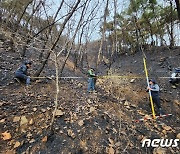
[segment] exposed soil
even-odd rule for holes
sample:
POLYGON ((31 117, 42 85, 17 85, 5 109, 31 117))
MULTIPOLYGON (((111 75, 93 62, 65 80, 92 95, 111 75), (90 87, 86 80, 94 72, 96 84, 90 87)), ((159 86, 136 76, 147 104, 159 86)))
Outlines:
MULTIPOLYGON (((54 108, 55 84, 54 80, 46 79, 41 79, 34 81, 29 89, 23 85, 18 83, 13 80, 14 72, 21 63, 18 52, 11 50, 7 52, 2 44, 0 51, 0 115, 0 134, 6 132, 11 134, 10 139, 3 139, 3 134, 0 143, 0 153, 50 153, 54 154, 59 153, 87 153, 91 154, 96 153, 107 153, 111 154, 116 153, 151 153, 155 151, 153 148, 141 147, 142 140, 146 138, 154 139, 159 138, 175 139, 180 132, 180 115, 179 111, 180 103, 180 99, 179 86, 174 87, 169 83, 167 78, 162 79, 157 77, 168 77, 170 74, 170 68, 180 67, 180 48, 176 48, 170 50, 164 47, 160 48, 155 48, 150 51, 146 51, 149 74, 151 78, 156 78, 161 88, 161 100, 164 114, 172 112, 173 116, 155 120, 150 120, 138 123, 133 121, 151 114, 151 110, 149 106, 148 93, 144 91, 146 90, 146 78, 134 78, 135 80, 131 82, 132 78, 99 78, 97 82, 97 93, 88 94, 86 78, 82 80, 70 79, 65 79, 60 81, 60 85, 59 104, 58 109, 60 113, 55 119, 52 132, 48 129, 51 122, 52 114, 54 108)), ((109 75, 138 76, 144 76, 144 71, 141 52, 133 55, 123 55, 113 64, 112 68, 109 72, 109 75)), ((42 75, 54 75, 54 69, 51 60, 46 67, 42 75)), ((64 75, 82 75, 78 71, 74 74, 70 60, 65 70, 64 75)), ((180 147, 163 148, 168 153, 178 153, 180 147)), ((105 76, 106 69, 103 65, 98 73, 105 76)), ((38 66, 34 66, 33 69, 38 66)))

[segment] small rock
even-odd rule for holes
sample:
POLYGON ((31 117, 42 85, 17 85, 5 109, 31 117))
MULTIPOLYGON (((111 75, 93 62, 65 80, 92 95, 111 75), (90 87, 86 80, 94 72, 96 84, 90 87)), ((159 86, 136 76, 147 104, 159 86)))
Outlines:
POLYGON ((14 150, 7 150, 5 154, 16 154, 16 151, 14 150))
POLYGON ((29 123, 31 126, 34 122, 32 118, 29 122, 29 123))
POLYGON ((59 130, 60 128, 59 127, 55 127, 55 130, 59 130))
POLYGON ((134 83, 135 79, 131 79, 130 83, 134 83))
POLYGON ((157 148, 156 148, 153 150, 153 154, 166 154, 166 149, 164 148, 159 147, 157 148))
POLYGON ((180 139, 180 133, 178 133, 176 137, 178 139, 180 139))
POLYGON ((94 111, 95 111, 96 108, 94 107, 90 107, 90 113, 94 111))
POLYGON ((55 116, 61 116, 65 114, 61 111, 63 110, 57 110, 55 114, 55 116))
POLYGON ((2 133, 2 138, 3 140, 7 140, 11 139, 11 134, 6 131, 7 132, 2 133))
POLYGON ((1 119, 0 122, 0 123, 4 123, 5 121, 5 119, 1 119))
POLYGON ((20 126, 21 126, 28 123, 28 121, 26 117, 27 116, 23 116, 21 117, 20 126))
POLYGON ((44 142, 47 142, 48 138, 46 135, 45 137, 42 137, 44 138, 40 141, 44 142))
POLYGON ((13 122, 18 122, 20 119, 20 117, 17 117, 17 116, 13 118, 13 122))
POLYGON ((121 143, 122 142, 119 142, 115 143, 115 145, 116 147, 120 147, 121 143))
POLYGON ((83 126, 84 125, 84 121, 82 120, 81 119, 78 123, 79 126, 83 126))
POLYGON ((120 134, 125 135, 127 135, 125 131, 121 131, 120 134))
POLYGON ((32 139, 28 142, 30 143, 34 143, 35 141, 35 139, 32 139))
POLYGON ((142 110, 137 110, 138 114, 143 115, 145 115, 142 110))
POLYGON ((131 104, 126 100, 124 104, 125 106, 129 106, 131 104))
POLYGON ((176 100, 174 100, 174 102, 175 104, 180 105, 180 101, 176 100))
POLYGON ((47 107, 48 112, 51 108, 49 107, 47 107))
POLYGON ((134 108, 138 107, 134 104, 129 105, 134 108))
POLYGON ((4 103, 5 102, 0 102, 0 105, 1 107, 4 103))
POLYGON ((114 141, 110 138, 108 138, 109 141, 112 147, 114 145, 114 141))
POLYGON ((24 109, 28 108, 28 106, 23 106, 24 109))
POLYGON ((142 140, 144 136, 143 135, 139 135, 137 138, 138 140, 142 140))
POLYGON ((77 130, 78 133, 80 133, 80 130, 77 130))
POLYGON ((168 133, 166 132, 168 131, 164 130, 161 132, 165 135, 168 133))
POLYGON ((113 130, 113 133, 118 133, 116 129, 115 128, 111 129, 113 130))
POLYGON ((146 115, 145 114, 144 119, 150 119, 153 118, 149 115, 146 115))
POLYGON ((29 132, 26 136, 27 138, 31 138, 33 135, 30 133, 29 132))
POLYGON ((41 110, 44 114, 46 111, 46 109, 41 109, 41 110))
POLYGON ((36 110, 37 112, 37 108, 33 108, 34 113, 36 110))
POLYGON ((92 104, 93 102, 89 99, 87 99, 87 102, 88 104, 92 104))
POLYGON ((86 143, 87 145, 86 141, 82 141, 81 139, 80 144, 80 146, 84 148, 85 146, 86 148, 86 143))
POLYGON ((162 125, 162 128, 167 131, 169 131, 173 129, 171 127, 166 125, 162 125))
POLYGON ((18 141, 17 141, 14 146, 14 148, 16 148, 20 146, 22 144, 18 141))
POLYGON ((77 87, 78 86, 80 89, 83 85, 80 83, 78 83, 77 87))
POLYGON ((71 129, 68 129, 67 132, 68 136, 72 137, 74 140, 75 136, 75 135, 71 129))
POLYGON ((174 89, 178 88, 174 85, 172 85, 172 88, 174 89))
POLYGON ((115 151, 111 146, 108 150, 108 154, 114 154, 115 152, 115 151))
POLYGON ((130 106, 126 106, 127 109, 130 109, 130 106))

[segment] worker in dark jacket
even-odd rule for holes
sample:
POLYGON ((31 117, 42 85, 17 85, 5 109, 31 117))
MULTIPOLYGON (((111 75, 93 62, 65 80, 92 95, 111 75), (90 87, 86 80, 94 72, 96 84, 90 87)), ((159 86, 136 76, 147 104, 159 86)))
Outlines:
POLYGON ((95 85, 96 79, 95 70, 92 68, 91 67, 88 71, 88 78, 89 76, 88 83, 88 92, 92 91, 90 90, 95 91, 95 85))
POLYGON ((150 90, 151 92, 153 103, 155 103, 157 108, 158 108, 158 111, 161 116, 162 114, 162 110, 160 100, 159 91, 160 89, 158 85, 154 79, 150 79, 152 80, 149 80, 149 87, 147 87, 147 90, 150 90))
POLYGON ((17 69, 15 73, 15 78, 19 79, 21 81, 25 81, 25 82, 27 86, 30 85, 30 78, 27 74, 27 70, 31 67, 32 63, 31 61, 27 61, 17 69))

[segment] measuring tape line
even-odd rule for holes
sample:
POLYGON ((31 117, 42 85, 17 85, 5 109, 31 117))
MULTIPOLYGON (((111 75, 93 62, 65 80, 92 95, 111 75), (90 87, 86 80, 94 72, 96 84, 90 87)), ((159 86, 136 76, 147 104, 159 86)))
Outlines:
MULTIPOLYGON (((98 76, 94 78, 120 78, 135 79, 144 79, 147 77, 135 76, 98 76)), ((84 77, 72 76, 69 76, 65 77, 60 77, 58 78, 67 79, 73 79, 86 78, 90 78, 88 77, 84 77)), ((53 79, 56 77, 47 76, 43 76, 45 77, 32 77, 30 78, 39 79, 48 78, 49 79, 53 79)), ((156 77, 159 78, 170 79, 170 77, 156 77)), ((180 79, 180 77, 176 77, 176 79, 180 79)))

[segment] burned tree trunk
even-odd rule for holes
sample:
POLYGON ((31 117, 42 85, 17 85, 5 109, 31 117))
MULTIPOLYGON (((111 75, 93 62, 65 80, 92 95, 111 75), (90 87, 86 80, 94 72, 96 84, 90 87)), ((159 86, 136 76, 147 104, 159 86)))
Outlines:
POLYGON ((178 15, 179 21, 180 19, 180 0, 175 0, 177 9, 178 15))

